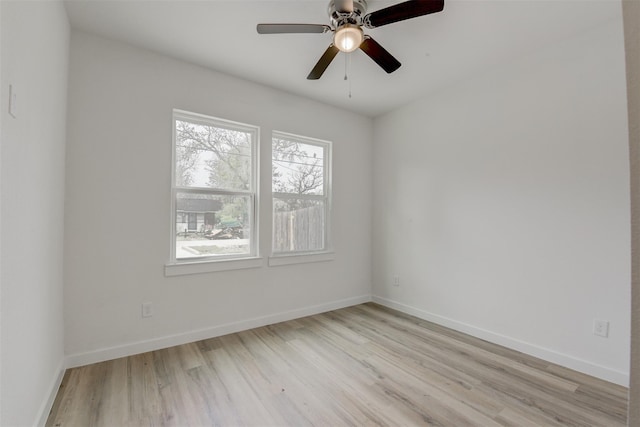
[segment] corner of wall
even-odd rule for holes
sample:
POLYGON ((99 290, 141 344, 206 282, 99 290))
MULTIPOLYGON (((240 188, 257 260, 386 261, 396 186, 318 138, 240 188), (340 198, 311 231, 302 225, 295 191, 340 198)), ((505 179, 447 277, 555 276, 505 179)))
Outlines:
POLYGON ((630 367, 631 371, 629 401, 628 426, 640 425, 640 118, 640 2, 626 0, 622 1, 625 41, 629 138, 629 143, 631 175, 631 228, 632 262, 631 315, 631 356, 630 367))

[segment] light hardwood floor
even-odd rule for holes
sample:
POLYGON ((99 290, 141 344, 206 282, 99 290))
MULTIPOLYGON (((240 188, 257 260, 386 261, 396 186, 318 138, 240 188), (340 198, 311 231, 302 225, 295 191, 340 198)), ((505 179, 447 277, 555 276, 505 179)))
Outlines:
POLYGON ((144 425, 201 426, 274 425, 303 426, 426 425, 449 426, 626 426, 627 389, 567 369, 374 304, 369 303, 340 310, 166 349, 67 370, 47 423, 48 426, 133 426, 144 425))

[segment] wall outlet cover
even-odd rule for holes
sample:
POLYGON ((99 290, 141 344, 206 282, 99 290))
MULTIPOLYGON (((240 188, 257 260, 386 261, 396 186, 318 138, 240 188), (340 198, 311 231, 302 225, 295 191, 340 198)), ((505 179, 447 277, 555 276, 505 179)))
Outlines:
POLYGON ((609 321, 597 319, 594 319, 593 329, 593 333, 598 336, 604 337, 608 337, 609 331, 609 321))

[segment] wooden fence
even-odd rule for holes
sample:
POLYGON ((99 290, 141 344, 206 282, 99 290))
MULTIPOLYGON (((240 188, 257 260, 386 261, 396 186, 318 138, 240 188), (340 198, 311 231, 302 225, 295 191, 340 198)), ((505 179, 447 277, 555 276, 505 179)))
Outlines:
POLYGON ((292 211, 278 212, 274 212, 273 248, 274 252, 303 251, 310 251, 324 249, 324 206, 313 206, 292 211))

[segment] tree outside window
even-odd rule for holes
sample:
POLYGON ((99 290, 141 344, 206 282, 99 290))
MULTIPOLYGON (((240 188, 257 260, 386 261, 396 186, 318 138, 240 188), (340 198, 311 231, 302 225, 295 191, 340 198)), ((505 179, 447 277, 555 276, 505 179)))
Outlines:
POLYGON ((173 256, 174 261, 205 258, 222 259, 255 256, 257 252, 255 233, 256 192, 257 184, 255 163, 258 131, 255 127, 191 113, 174 111, 174 174, 172 190, 174 219, 173 256))
POLYGON ((273 205, 273 231, 272 250, 274 254, 286 254, 309 253, 326 251, 329 245, 328 228, 330 201, 329 193, 330 173, 330 143, 314 139, 281 133, 274 133, 272 140, 272 183, 273 205))

